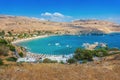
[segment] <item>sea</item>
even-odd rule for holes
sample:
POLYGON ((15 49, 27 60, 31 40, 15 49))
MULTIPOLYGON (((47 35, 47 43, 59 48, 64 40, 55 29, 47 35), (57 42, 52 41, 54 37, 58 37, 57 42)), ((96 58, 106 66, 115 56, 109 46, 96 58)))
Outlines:
POLYGON ((106 44, 111 48, 119 48, 120 50, 120 33, 112 33, 110 34, 94 35, 62 35, 50 36, 48 37, 35 39, 22 42, 17 43, 17 45, 21 46, 26 48, 29 52, 37 54, 55 55, 66 55, 73 54, 77 48, 83 48, 82 44, 83 45, 85 43, 87 43, 92 44, 96 42, 100 43, 104 43, 106 44))

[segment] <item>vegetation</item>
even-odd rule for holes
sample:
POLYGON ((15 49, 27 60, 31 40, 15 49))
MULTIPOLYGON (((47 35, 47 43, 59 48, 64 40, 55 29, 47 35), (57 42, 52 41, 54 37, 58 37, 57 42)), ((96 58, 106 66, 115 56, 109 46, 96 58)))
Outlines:
POLYGON ((52 59, 45 58, 43 61, 43 63, 57 63, 57 61, 55 60, 50 60, 52 59))
POLYGON ((103 57, 111 55, 114 55, 110 53, 110 51, 113 51, 114 53, 115 54, 116 53, 120 53, 118 52, 114 52, 114 51, 119 51, 120 51, 119 49, 115 48, 103 47, 104 48, 99 47, 101 48, 98 48, 94 50, 89 50, 81 48, 77 48, 72 59, 71 60, 70 58, 68 63, 75 63, 74 60, 80 61, 81 59, 82 61, 82 63, 86 63, 88 61, 93 61, 93 57, 103 57))
POLYGON ((0 38, 0 43, 3 44, 8 44, 7 40, 0 38))
POLYGON ((23 57, 24 55, 21 51, 19 54, 20 57, 23 57))
POLYGON ((71 64, 76 62, 76 59, 72 58, 68 59, 67 62, 71 64))
POLYGON ((77 49, 76 50, 74 56, 75 59, 80 60, 88 60, 92 61, 93 55, 92 56, 92 51, 91 50, 87 50, 79 48, 77 49))
POLYGON ((8 31, 9 36, 12 36, 13 35, 11 31, 8 31))
POLYGON ((1 38, 4 38, 5 34, 5 31, 3 29, 0 33, 1 38))
POLYGON ((3 65, 3 61, 4 60, 0 59, 0 65, 3 65))
POLYGON ((17 60, 18 59, 14 57, 10 57, 5 59, 8 61, 16 62, 17 60))
POLYGON ((15 46, 14 46, 12 44, 8 45, 8 46, 11 51, 15 51, 15 46))

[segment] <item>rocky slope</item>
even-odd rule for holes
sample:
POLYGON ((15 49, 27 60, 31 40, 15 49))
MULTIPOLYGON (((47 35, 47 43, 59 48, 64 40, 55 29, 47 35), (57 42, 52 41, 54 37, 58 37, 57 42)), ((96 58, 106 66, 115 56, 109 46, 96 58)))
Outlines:
POLYGON ((45 21, 41 21, 37 19, 33 18, 13 16, 2 16, 4 15, 0 16, 0 30, 10 31, 19 33, 26 32, 41 31, 50 31, 56 33, 56 32, 60 33, 64 33, 62 34, 67 33, 73 34, 82 33, 88 33, 92 32, 95 33, 102 32, 106 33, 115 32, 119 32, 120 30, 120 25, 110 22, 105 21, 93 20, 79 20, 67 23, 63 22, 59 23, 61 22, 55 22, 45 21))

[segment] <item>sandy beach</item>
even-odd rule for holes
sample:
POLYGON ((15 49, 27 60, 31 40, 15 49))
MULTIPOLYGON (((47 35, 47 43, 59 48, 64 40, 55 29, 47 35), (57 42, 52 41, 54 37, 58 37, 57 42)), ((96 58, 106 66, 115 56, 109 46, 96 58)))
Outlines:
POLYGON ((26 41, 36 39, 40 38, 44 38, 49 36, 51 35, 40 35, 42 36, 37 36, 28 38, 20 39, 13 41, 12 44, 16 44, 17 43, 26 41))

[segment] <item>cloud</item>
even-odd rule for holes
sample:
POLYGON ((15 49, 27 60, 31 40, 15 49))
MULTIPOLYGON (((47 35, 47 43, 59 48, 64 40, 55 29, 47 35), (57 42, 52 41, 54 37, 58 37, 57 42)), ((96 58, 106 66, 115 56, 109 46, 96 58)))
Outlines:
POLYGON ((52 16, 52 14, 48 12, 44 12, 46 13, 42 13, 41 16, 52 16))
POLYGON ((41 18, 47 20, 59 22, 65 22, 63 21, 67 22, 65 21, 71 21, 72 17, 71 16, 67 16, 62 14, 58 12, 52 13, 46 12, 41 14, 41 18))

